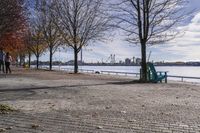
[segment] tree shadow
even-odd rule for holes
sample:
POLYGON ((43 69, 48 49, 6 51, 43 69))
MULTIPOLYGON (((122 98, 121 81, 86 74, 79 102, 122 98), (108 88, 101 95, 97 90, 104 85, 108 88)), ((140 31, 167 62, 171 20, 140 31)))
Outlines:
POLYGON ((102 83, 104 84, 87 84, 83 85, 85 84, 81 85, 69 85, 57 86, 47 87, 49 86, 34 87, 19 88, 9 89, 0 89, 0 92, 5 92, 20 91, 27 91, 42 90, 52 90, 56 89, 54 90, 61 89, 71 88, 80 87, 85 87, 94 86, 98 86, 107 85, 107 83, 102 83))
POLYGON ((49 95, 48 92, 51 91, 67 91, 67 93, 69 93, 73 95, 75 95, 80 91, 86 88, 81 88, 83 87, 94 86, 98 86, 107 85, 105 84, 88 84, 84 85, 77 85, 61 86, 57 86, 47 87, 49 86, 32 87, 17 88, 9 89, 0 89, 0 101, 16 100, 25 99, 35 99, 34 97, 38 98, 36 99, 44 98, 49 95), (46 91, 43 93, 38 93, 35 91, 40 90, 46 91))
POLYGON ((132 81, 127 81, 113 82, 109 82, 109 84, 118 85, 125 85, 138 84, 147 84, 151 82, 143 82, 140 80, 130 80, 132 81))
POLYGON ((140 84, 147 84, 143 82, 142 82, 139 80, 133 80, 129 81, 122 81, 110 82, 95 84, 84 84, 74 85, 70 85, 54 86, 50 86, 52 87, 47 86, 33 87, 16 88, 10 89, 0 89, 0 92, 8 92, 23 91, 27 91, 42 90, 51 90, 66 89, 70 88, 83 87, 97 86, 112 85, 125 85, 140 84))

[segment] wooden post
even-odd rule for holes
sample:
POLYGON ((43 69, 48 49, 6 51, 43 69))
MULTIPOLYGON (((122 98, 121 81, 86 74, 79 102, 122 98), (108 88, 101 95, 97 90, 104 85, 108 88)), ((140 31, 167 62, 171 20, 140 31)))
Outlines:
POLYGON ((165 83, 167 83, 167 72, 165 72, 165 83))
MULTIPOLYGON (((162 72, 159 72, 160 76, 162 75, 162 72)), ((160 80, 160 83, 162 83, 162 80, 160 80)))

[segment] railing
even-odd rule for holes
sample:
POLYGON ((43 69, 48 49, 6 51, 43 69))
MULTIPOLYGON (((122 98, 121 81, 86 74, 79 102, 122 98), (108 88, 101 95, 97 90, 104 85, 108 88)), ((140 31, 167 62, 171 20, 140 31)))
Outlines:
MULTIPOLYGON (((39 69, 43 69, 48 70, 50 68, 47 66, 39 66, 39 69)), ((35 68, 37 67, 32 67, 35 68)))
POLYGON ((125 76, 131 75, 135 75, 136 77, 140 76, 140 73, 136 73, 124 72, 108 71, 100 71, 102 75, 103 74, 110 74, 123 75, 127 75, 125 76))
MULTIPOLYGON (((123 72, 109 71, 101 71, 101 74, 109 74, 124 75, 128 76, 131 75, 135 75, 136 77, 140 76, 140 73, 133 73, 123 72)), ((200 77, 195 77, 183 76, 179 76, 167 75, 167 78, 174 78, 181 79, 181 82, 184 82, 184 79, 200 79, 200 77)))
MULTIPOLYGON (((65 68, 53 67, 53 70, 59 70, 64 71, 73 72, 75 70, 72 68, 65 68)), ((96 72, 93 70, 83 69, 79 69, 79 72, 94 73, 96 72)))
POLYGON ((184 83, 184 79, 200 79, 200 77, 196 77, 182 76, 177 76, 169 75, 166 77, 176 78, 180 78, 182 83, 183 81, 184 83))
POLYGON ((75 70, 71 68, 58 68, 57 70, 65 71, 72 72, 75 70))
POLYGON ((95 73, 95 70, 91 70, 83 69, 79 69, 80 72, 93 73, 95 73))
MULTIPOLYGON (((118 75, 133 76, 139 77, 140 75, 140 73, 123 72, 109 71, 103 71, 91 70, 83 69, 79 69, 80 72, 93 73, 107 74, 111 74, 111 75, 113 74, 118 75)), ((181 76, 167 75, 167 78, 174 78, 181 79, 181 82, 184 82, 184 79, 195 79, 199 80, 198 79, 200 80, 200 77, 195 77, 185 76, 181 76)), ((63 68, 53 67, 54 70, 68 71, 73 72, 74 69, 70 68, 63 68)), ((43 69, 48 69, 48 67, 39 67, 43 69)))

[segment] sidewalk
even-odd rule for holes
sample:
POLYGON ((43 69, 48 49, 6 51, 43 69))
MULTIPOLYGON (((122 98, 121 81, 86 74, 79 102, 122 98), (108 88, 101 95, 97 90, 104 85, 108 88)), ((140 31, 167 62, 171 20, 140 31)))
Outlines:
POLYGON ((84 132, 88 133, 101 132, 106 133, 119 132, 117 133, 126 132, 164 132, 168 133, 177 132, 195 133, 200 131, 200 85, 187 83, 149 84, 138 84, 134 83, 130 84, 131 79, 127 78, 103 75, 71 74, 60 72, 53 72, 41 70, 37 71, 33 70, 18 69, 13 71, 13 74, 5 76, 0 75, 0 104, 5 104, 14 108, 19 111, 4 114, 0 114, 0 132, 11 133, 53 133, 84 132))

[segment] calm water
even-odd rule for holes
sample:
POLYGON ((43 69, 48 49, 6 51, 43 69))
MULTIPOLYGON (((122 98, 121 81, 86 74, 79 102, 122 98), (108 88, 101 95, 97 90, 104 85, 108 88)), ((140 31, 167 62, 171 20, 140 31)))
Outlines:
MULTIPOLYGON (((159 66, 155 68, 157 69, 155 70, 160 71, 168 71, 168 75, 179 76, 183 76, 196 77, 200 77, 200 67, 196 67, 180 66, 159 66)), ((135 66, 79 66, 79 69, 93 70, 98 71, 108 71, 125 72, 129 72, 138 73, 140 68, 141 67, 135 66)), ((200 79, 184 79, 184 81, 195 82, 200 82, 200 79)), ((68 68, 73 69, 73 66, 61 66, 61 68, 68 68)), ((168 79, 174 80, 181 81, 181 79, 175 78, 170 78, 168 79)))

